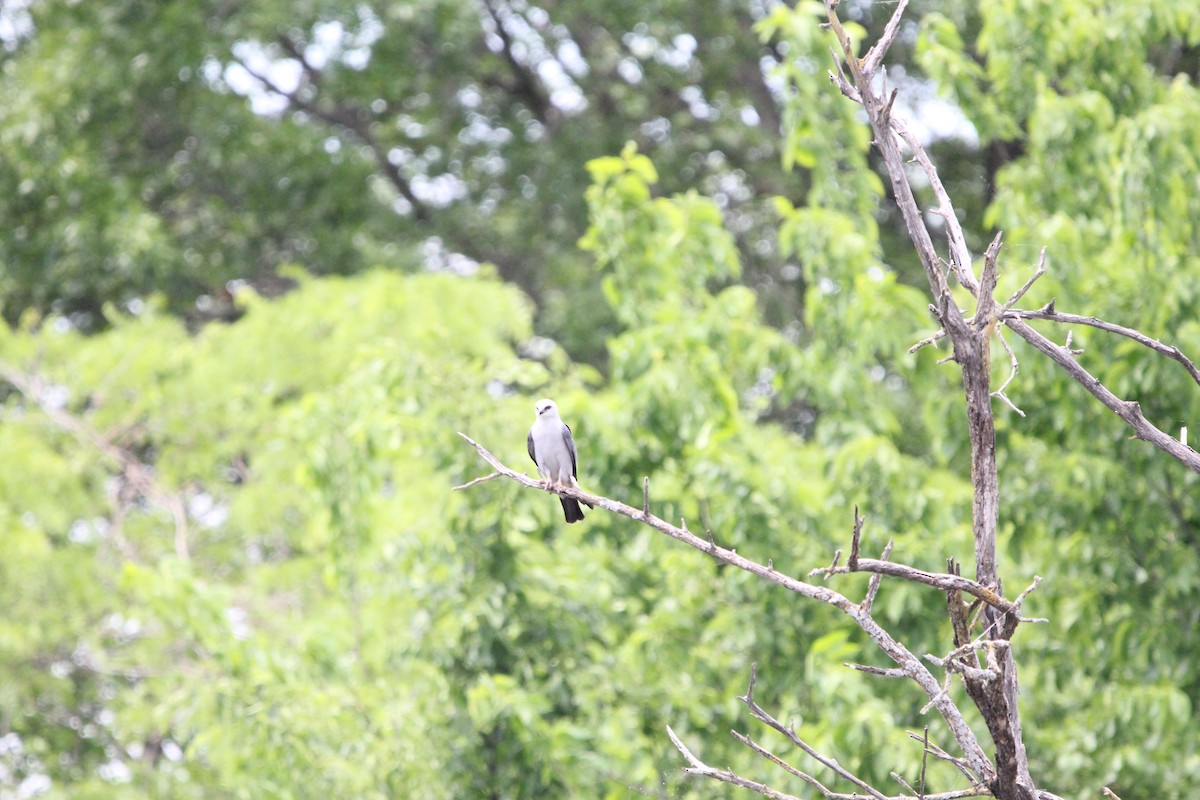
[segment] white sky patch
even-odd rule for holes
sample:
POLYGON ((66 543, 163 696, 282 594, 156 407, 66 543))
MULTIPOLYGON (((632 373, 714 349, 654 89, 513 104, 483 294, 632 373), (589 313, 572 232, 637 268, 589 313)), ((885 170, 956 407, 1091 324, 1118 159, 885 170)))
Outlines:
POLYGON ((132 773, 129 767, 122 761, 118 759, 112 759, 99 767, 97 771, 100 778, 110 783, 128 783, 132 778, 132 773))
POLYGON ((423 203, 435 207, 446 207, 467 195, 467 184, 455 175, 448 173, 444 173, 440 175, 430 176, 419 174, 413 175, 411 179, 411 186, 413 194, 423 203))
MULTIPOLYGON (((221 77, 230 90, 248 99, 254 112, 266 116, 279 115, 289 107, 287 98, 269 90, 251 73, 265 76, 283 92, 293 92, 299 87, 302 70, 300 63, 293 59, 275 59, 269 56, 259 42, 245 41, 236 43, 232 48, 234 56, 242 63, 232 62, 225 65, 221 77)), ((206 79, 210 72, 206 62, 204 72, 206 79)))
POLYGON ((698 86, 692 85, 683 88, 679 93, 681 98, 688 106, 690 113, 698 119, 715 119, 718 115, 717 110, 705 100, 702 90, 698 86))
POLYGON ((236 639, 243 640, 247 638, 251 635, 252 631, 248 623, 248 615, 243 608, 236 606, 231 606, 226 608, 226 619, 230 627, 230 632, 236 639))
POLYGON ((316 23, 312 31, 312 40, 305 49, 305 58, 315 69, 323 69, 331 58, 341 51, 345 34, 345 28, 340 21, 316 23))
POLYGON ((188 516, 195 521, 202 527, 211 529, 219 527, 227 520, 229 512, 227 505, 218 502, 214 496, 206 492, 200 492, 189 497, 187 503, 188 516))
POLYGON ((659 43, 654 37, 636 32, 628 32, 621 37, 623 42, 632 54, 637 58, 645 60, 651 58, 659 47, 659 43))
POLYGON ((637 84, 641 82, 643 78, 643 71, 636 58, 629 57, 625 57, 618 62, 617 71, 620 77, 630 84, 637 84))
MULTIPOLYGON (((901 67, 895 67, 889 71, 887 78, 890 85, 899 89, 896 103, 901 113, 907 120, 913 132, 924 146, 946 139, 957 139, 970 146, 977 147, 979 143, 979 136, 974 126, 958 106, 939 96, 936 83, 930 80, 913 78, 901 67)), ((882 76, 876 82, 877 89, 881 86, 882 76)))
POLYGON ((8 0, 0 4, 0 41, 6 50, 15 50, 21 41, 32 36, 34 32, 33 20, 28 10, 32 0, 8 0))
POLYGON ((937 140, 946 139, 958 139, 969 145, 977 147, 979 143, 978 131, 957 105, 939 97, 932 97, 927 99, 917 101, 910 118, 913 130, 923 143, 927 145, 937 140))
POLYGON ((554 59, 546 58, 539 62, 536 67, 539 78, 549 91, 551 102, 558 108, 568 113, 580 112, 587 107, 587 101, 582 91, 566 72, 560 63, 554 59))
POLYGON ((659 46, 654 53, 655 60, 665 65, 678 70, 683 70, 692 63, 694 54, 697 48, 697 41, 691 34, 685 33, 673 36, 671 46, 659 46))
POLYGON ((462 254, 448 250, 439 237, 431 237, 422 243, 421 249, 425 270, 432 272, 446 272, 462 276, 469 276, 477 273, 481 264, 462 254))
MULTIPOLYGON (((202 77, 210 84, 217 85, 222 82, 233 92, 248 99, 254 112, 266 116, 277 116, 289 108, 288 100, 267 88, 251 73, 264 76, 282 92, 294 92, 300 85, 304 67, 296 59, 276 56, 273 50, 254 40, 245 40, 235 44, 232 49, 234 55, 245 67, 235 61, 223 64, 210 59, 201 68, 202 77)), ((343 22, 335 20, 318 23, 311 30, 311 41, 305 46, 303 57, 314 70, 323 70, 333 61, 355 70, 365 69, 369 64, 373 45, 381 38, 385 30, 382 22, 367 6, 358 8, 358 30, 348 30, 343 22)))
POLYGON ((52 788, 52 781, 48 775, 40 773, 36 773, 27 776, 22 780, 17 789, 17 796, 21 798, 27 798, 34 797, 47 792, 52 788))
POLYGON ((589 67, 578 46, 573 40, 568 39, 558 43, 556 50, 557 59, 568 73, 575 77, 586 76, 589 72, 589 67))

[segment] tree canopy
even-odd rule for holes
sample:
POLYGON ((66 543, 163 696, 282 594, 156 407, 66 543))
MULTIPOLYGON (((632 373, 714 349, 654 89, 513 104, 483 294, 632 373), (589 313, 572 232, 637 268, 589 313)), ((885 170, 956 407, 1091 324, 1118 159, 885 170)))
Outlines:
MULTIPOLYGON (((821 3, 424 2, 0 2, 0 303, 0 604, 0 797, 747 797, 685 776, 665 726, 701 745, 705 760, 815 796, 726 734, 749 727, 740 696, 757 662, 757 701, 877 785, 923 768, 907 729, 948 737, 908 687, 840 666, 879 660, 868 639, 837 615, 600 510, 567 529, 555 500, 502 480, 452 492, 487 470, 457 430, 532 473, 522 447, 535 398, 553 396, 576 435, 583 488, 640 506, 646 476, 654 511, 794 576, 828 564, 862 510, 865 546, 931 571, 972 557, 970 452, 957 368, 937 346, 909 349, 936 331, 920 271, 859 108, 837 92, 821 3)), ((1000 298, 1023 286, 1046 248, 1046 271, 1022 302, 1122 324, 1200 357, 1200 9, 1185 3, 1005 0, 991 3, 913 3, 888 62, 899 113, 920 127, 976 255, 1002 229, 1000 298)), ((1050 362, 1018 340, 1019 372, 994 404, 1000 481, 1000 571, 1010 596, 1041 576, 1025 610, 1046 620, 1015 639, 1026 744, 1041 781, 1063 796, 1189 798, 1200 783, 1200 477, 1146 444, 1050 362)), ((1092 373, 1166 432, 1200 434, 1200 388, 1181 364, 1104 330, 1073 326, 1069 345, 1092 373)), ((953 647, 941 592, 885 579, 875 613, 917 653, 944 654, 953 647)), ((864 52, 896 6, 846 0, 842 11, 864 52)), ((931 792, 959 777, 950 764, 929 763, 931 792)), ((951 269, 944 219, 924 218, 951 269)), ((1009 378, 1010 357, 993 345, 993 382, 1009 378)), ((1067 328, 1041 320, 1036 328, 1061 343, 1067 328)), ((861 596, 866 576, 830 579, 861 596)))

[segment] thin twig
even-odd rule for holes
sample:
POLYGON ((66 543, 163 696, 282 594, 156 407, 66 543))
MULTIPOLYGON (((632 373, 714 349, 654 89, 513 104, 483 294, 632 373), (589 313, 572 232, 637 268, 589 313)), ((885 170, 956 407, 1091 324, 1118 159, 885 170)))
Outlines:
POLYGON ((812 786, 829 798, 838 798, 849 797, 833 792, 814 777, 794 767, 752 740, 749 736, 735 731, 730 732, 736 739, 749 747, 764 758, 779 766, 794 776, 799 778, 812 786))
POLYGON ((847 662, 843 665, 854 670, 883 677, 900 678, 907 677, 907 673, 900 669, 894 668, 883 668, 850 662, 847 662))
POLYGON ((1003 331, 997 331, 997 336, 1001 343, 1003 348, 1008 355, 1010 362, 1010 374, 998 390, 992 392, 992 396, 1001 399, 1014 411, 1021 417, 1026 417, 1025 413, 1012 402, 1007 396, 1005 391, 1016 376, 1019 370, 1019 364, 1015 354, 1003 335, 1003 331))
POLYGON ((952 677, 951 673, 947 670, 944 674, 942 683, 937 697, 931 698, 929 702, 922 707, 919 713, 923 716, 932 708, 935 706, 935 701, 943 699, 948 696, 952 677))
POLYGON ((468 489, 478 484, 484 483, 504 476, 498 472, 492 472, 491 474, 482 477, 476 478, 467 483, 452 487, 452 490, 459 491, 468 489))
POLYGON ((772 789, 764 784, 744 778, 727 769, 722 770, 711 767, 698 759, 681 741, 669 725, 666 729, 671 741, 691 766, 684 769, 685 774, 711 778, 743 788, 750 789, 774 800, 799 800, 799 798, 772 789))
POLYGON ((1003 305, 1001 309, 1001 313, 1008 312, 1013 306, 1017 302, 1025 295, 1032 286, 1045 272, 1045 262, 1047 250, 1044 246, 1040 253, 1038 265, 1033 275, 1026 281, 1024 285, 1013 294, 1003 305))
POLYGON ((921 793, 910 784, 904 778, 894 771, 890 771, 889 776, 911 794, 918 797, 922 797, 921 793))
POLYGON ((919 777, 919 794, 924 797, 926 785, 926 773, 928 756, 930 752, 929 748, 928 725, 924 726, 922 757, 922 762, 919 777))
POLYGON ((857 786, 877 800, 888 800, 882 793, 846 769, 834 758, 825 756, 814 749, 798 736, 793 728, 785 725, 766 712, 755 702, 753 695, 757 674, 757 665, 752 663, 750 680, 746 694, 740 698, 747 706, 752 716, 787 737, 792 743, 814 759, 841 777, 857 786))
POLYGON ((854 513, 854 523, 852 535, 851 551, 848 561, 848 568, 852 571, 856 571, 858 567, 862 527, 865 520, 860 516, 858 506, 855 504, 854 513))
POLYGON ((922 348, 929 345, 935 345, 938 341, 946 336, 945 329, 940 329, 933 334, 919 341, 910 347, 907 352, 912 355, 922 348))
POLYGON ((1019 610, 1025 598, 1039 586, 1043 579, 1041 576, 1035 576, 1029 586, 1025 589, 1013 600, 1013 603, 1019 610))
POLYGON ((965 760, 952 756, 935 743, 928 741, 927 726, 925 735, 920 735, 912 731, 906 731, 907 735, 915 741, 923 742, 927 751, 937 758, 953 765, 974 785, 978 783, 978 778, 971 771, 965 760))
MULTIPOLYGON (((870 579, 867 592, 860 606, 864 613, 870 613, 874 602, 880 588, 883 576, 883 572, 875 572, 870 579)), ((894 540, 890 539, 882 552, 880 562, 887 562, 894 545, 894 540)))
POLYGON ((869 50, 863 60, 862 71, 866 74, 871 74, 881 65, 883 59, 895 40, 899 30, 901 20, 908 4, 908 0, 899 0, 896 8, 884 29, 879 39, 869 50))

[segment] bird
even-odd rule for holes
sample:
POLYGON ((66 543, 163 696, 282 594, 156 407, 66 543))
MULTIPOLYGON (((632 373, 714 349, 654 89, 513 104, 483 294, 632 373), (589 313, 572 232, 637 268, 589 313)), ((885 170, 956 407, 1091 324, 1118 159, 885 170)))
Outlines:
MULTIPOLYGON (((535 404, 536 418, 527 435, 527 451, 536 466, 544 488, 548 489, 554 486, 567 487, 578 487, 577 474, 577 453, 571 430, 561 419, 556 403, 549 399, 540 399, 535 404)), ((566 522, 570 524, 585 519, 582 509, 577 499, 560 496, 566 522)), ((592 504, 584 502, 590 508, 595 508, 592 504)))

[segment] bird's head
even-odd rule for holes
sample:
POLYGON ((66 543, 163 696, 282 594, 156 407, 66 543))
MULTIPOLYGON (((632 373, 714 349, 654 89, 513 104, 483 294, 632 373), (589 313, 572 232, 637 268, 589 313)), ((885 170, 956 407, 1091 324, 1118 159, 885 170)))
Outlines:
POLYGON ((558 414, 556 403, 549 399, 540 399, 535 404, 535 410, 538 417, 552 417, 558 414))

